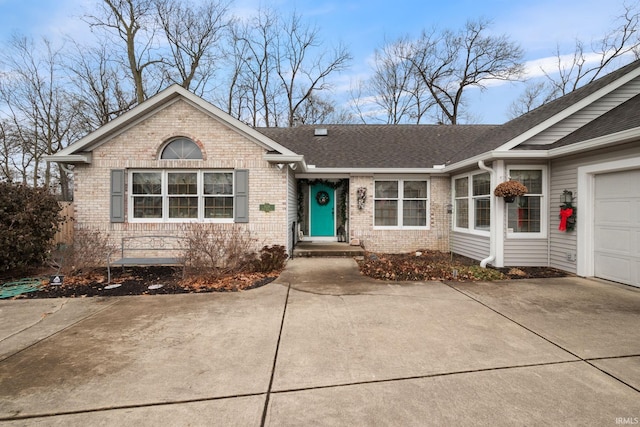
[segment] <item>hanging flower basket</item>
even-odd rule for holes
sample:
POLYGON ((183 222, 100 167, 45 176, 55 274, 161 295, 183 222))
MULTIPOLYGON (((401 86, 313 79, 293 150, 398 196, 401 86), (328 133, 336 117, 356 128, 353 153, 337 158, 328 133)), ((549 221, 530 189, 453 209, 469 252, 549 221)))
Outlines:
POLYGON ((521 196, 527 193, 528 191, 527 187, 518 181, 514 181, 510 180, 502 183, 497 186, 494 190, 494 195, 498 197, 503 197, 506 203, 510 203, 514 201, 516 197, 521 196))

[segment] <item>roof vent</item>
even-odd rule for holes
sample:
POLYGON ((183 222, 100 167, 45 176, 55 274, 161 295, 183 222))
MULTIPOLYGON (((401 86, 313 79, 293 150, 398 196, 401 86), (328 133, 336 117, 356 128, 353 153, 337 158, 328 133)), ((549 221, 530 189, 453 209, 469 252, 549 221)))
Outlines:
POLYGON ((314 131, 314 136, 326 136, 328 135, 328 131, 327 128, 316 128, 314 131))

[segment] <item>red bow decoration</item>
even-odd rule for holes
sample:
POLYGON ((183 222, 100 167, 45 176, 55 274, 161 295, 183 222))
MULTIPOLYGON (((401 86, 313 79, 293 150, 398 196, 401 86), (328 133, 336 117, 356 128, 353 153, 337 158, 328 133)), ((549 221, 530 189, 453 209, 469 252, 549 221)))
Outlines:
POLYGON ((559 230, 562 231, 566 231, 567 219, 573 215, 573 209, 571 208, 561 208, 560 213, 560 219, 559 230))

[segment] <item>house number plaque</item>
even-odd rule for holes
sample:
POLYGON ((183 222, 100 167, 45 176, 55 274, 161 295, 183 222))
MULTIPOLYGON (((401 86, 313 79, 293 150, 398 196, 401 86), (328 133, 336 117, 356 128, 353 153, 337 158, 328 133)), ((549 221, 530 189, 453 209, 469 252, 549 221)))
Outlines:
POLYGON ((270 212, 275 211, 275 206, 274 204, 264 203, 266 204, 261 204, 259 207, 260 211, 267 212, 267 213, 270 212))

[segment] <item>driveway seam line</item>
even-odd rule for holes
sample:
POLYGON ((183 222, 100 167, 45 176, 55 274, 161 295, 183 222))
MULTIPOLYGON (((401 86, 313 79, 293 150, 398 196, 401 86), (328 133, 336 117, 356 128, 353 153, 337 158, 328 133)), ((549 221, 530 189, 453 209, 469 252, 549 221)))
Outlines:
POLYGON ((288 303, 291 287, 290 282, 287 287, 287 292, 284 305, 280 326, 272 367, 270 379, 268 387, 266 394, 264 406, 260 426, 264 427, 265 425, 272 388, 275 375, 275 370, 276 368, 279 350, 284 324, 288 303))
POLYGON ((0 417, 0 422, 44 418, 48 418, 60 416, 76 415, 88 413, 94 413, 130 409, 138 409, 154 407, 206 402, 230 399, 261 396, 266 393, 261 392, 257 393, 252 393, 213 397, 209 397, 190 399, 171 401, 157 402, 126 405, 121 405, 86 409, 82 409, 49 413, 35 414, 19 415, 12 417, 0 417))
POLYGON ((0 360, 0 364, 1 363, 29 349, 38 344, 51 338, 88 319, 100 313, 117 304, 120 301, 115 301, 110 303, 106 306, 94 312, 90 313, 86 316, 79 319, 71 324, 44 337, 25 347, 20 349, 14 353, 8 355, 0 360))
POLYGON ((537 332, 513 319, 474 297, 454 287, 446 283, 444 284, 454 290, 464 295, 486 308, 490 310, 520 327, 544 340, 545 341, 562 350, 583 361, 587 361, 571 351, 564 348, 560 345, 554 342, 537 332))
POLYGON ((11 338, 32 328, 38 325, 44 321, 47 317, 56 313, 60 311, 65 307, 69 300, 65 299, 58 308, 50 312, 44 314, 36 321, 20 330, 15 332, 8 336, 2 339, 0 339, 0 343, 11 338))
POLYGON ((361 385, 385 383, 423 379, 478 373, 535 367, 548 366, 583 362, 580 360, 565 360, 563 361, 547 362, 519 365, 503 366, 468 370, 430 374, 402 377, 391 378, 375 380, 359 381, 348 383, 315 386, 276 390, 271 393, 278 394, 305 391, 345 387, 361 385))
POLYGON ((584 360, 591 361, 605 360, 614 359, 619 359, 636 357, 640 357, 640 354, 633 354, 629 355, 611 356, 596 357, 588 358, 584 360))
POLYGON ((590 362, 591 358, 584 358, 563 347, 546 337, 502 313, 461 290, 445 282, 442 282, 447 286, 456 291, 466 296, 481 305, 529 332, 549 343, 564 351, 597 370, 630 388, 640 393, 640 389, 637 388, 610 373, 602 369, 590 362))

